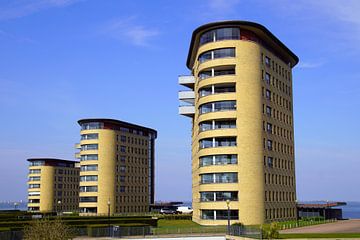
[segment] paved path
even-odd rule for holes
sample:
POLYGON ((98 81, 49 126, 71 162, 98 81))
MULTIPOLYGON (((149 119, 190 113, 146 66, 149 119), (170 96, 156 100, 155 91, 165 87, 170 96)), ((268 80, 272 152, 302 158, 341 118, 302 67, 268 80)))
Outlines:
POLYGON ((316 225, 290 229, 279 231, 282 233, 360 233, 360 219, 354 219, 352 220, 348 220, 338 221, 333 223, 323 224, 316 225))

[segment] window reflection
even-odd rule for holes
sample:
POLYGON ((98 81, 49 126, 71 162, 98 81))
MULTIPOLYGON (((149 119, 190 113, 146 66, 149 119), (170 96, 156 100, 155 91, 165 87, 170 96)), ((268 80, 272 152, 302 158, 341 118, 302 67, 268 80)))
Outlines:
POLYGON ((218 28, 220 29, 216 29, 208 31, 204 33, 200 36, 200 42, 199 44, 200 46, 206 43, 224 40, 233 40, 240 39, 240 29, 238 28, 218 28))

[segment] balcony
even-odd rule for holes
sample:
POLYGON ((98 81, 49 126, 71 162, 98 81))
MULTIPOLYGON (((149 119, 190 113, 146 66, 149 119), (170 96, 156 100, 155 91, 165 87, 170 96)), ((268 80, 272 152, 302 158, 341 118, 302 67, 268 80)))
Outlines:
POLYGON ((183 101, 190 104, 194 105, 195 95, 194 91, 179 91, 178 96, 180 101, 183 101))
POLYGON ((182 75, 178 77, 178 80, 179 84, 189 88, 194 88, 195 78, 194 76, 190 75, 182 75))
POLYGON ((76 152, 78 153, 75 153, 75 157, 76 159, 80 159, 80 152, 76 152))
POLYGON ((75 145, 75 149, 81 149, 81 147, 80 143, 76 143, 75 145))
POLYGON ((187 106, 179 106, 179 114, 182 115, 190 117, 193 117, 195 113, 195 106, 189 105, 185 105, 187 106))

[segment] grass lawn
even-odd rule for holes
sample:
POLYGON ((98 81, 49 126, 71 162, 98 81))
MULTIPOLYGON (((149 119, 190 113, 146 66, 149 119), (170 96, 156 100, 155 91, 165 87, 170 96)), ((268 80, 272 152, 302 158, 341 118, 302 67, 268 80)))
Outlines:
POLYGON ((170 220, 160 219, 158 222, 158 227, 153 229, 155 235, 168 234, 178 234, 203 233, 225 233, 226 231, 226 226, 202 226, 196 223, 191 220, 170 220))
POLYGON ((287 238, 328 238, 360 238, 360 233, 301 233, 297 234, 280 234, 280 238, 284 239, 287 238))
POLYGON ((158 228, 197 228, 201 227, 200 225, 196 223, 191 220, 169 220, 161 219, 159 220, 158 221, 158 228))

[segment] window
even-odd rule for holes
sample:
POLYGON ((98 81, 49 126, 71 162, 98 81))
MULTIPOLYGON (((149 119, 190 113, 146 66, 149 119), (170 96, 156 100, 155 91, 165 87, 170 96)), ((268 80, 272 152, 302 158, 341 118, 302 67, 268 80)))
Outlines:
POLYGON ((202 45, 211 42, 219 41, 224 40, 240 39, 240 29, 238 28, 218 28, 220 29, 216 29, 208 31, 204 33, 200 36, 200 40, 199 45, 202 45))
POLYGON ((236 121, 234 120, 215 120, 211 121, 208 121, 202 122, 199 124, 200 132, 203 131, 218 129, 225 129, 232 128, 236 128, 236 121))
POLYGON ((28 196, 40 196, 40 192, 36 191, 37 192, 28 192, 28 196))
POLYGON ((270 84, 271 75, 269 73, 265 73, 265 80, 267 84, 270 84))
POLYGON ((40 181, 40 176, 35 176, 33 177, 29 177, 29 181, 40 181))
POLYGON ((232 128, 236 128, 236 121, 234 120, 231 120, 227 121, 215 121, 215 129, 221 129, 232 128))
POLYGON ((119 176, 119 181, 121 182, 125 182, 125 176, 119 176))
POLYGON ((204 87, 199 90, 199 96, 201 97, 210 95, 215 94, 227 93, 231 93, 235 92, 235 84, 215 84, 217 85, 208 86, 204 87))
POLYGON ((29 172, 29 174, 40 174, 41 173, 41 169, 30 169, 29 172))
POLYGON ((200 192, 200 200, 201 202, 205 202, 214 201, 215 200, 215 196, 214 192, 200 192))
POLYGON ((125 186, 120 186, 120 190, 119 188, 120 192, 125 192, 126 190, 125 186))
POLYGON ((271 100, 271 91, 267 89, 266 90, 266 98, 267 100, 271 100))
POLYGON ((80 208, 80 212, 83 213, 97 213, 97 207, 87 207, 83 208, 80 208))
POLYGON ((81 145, 81 151, 92 150, 98 150, 98 144, 85 144, 81 145))
POLYGON ((201 179, 201 184, 214 183, 234 183, 238 182, 237 173, 210 173, 208 174, 202 174, 200 175, 201 179))
POLYGON ((207 103, 200 105, 199 109, 200 113, 201 114, 202 114, 210 112, 225 111, 229 111, 236 110, 236 101, 221 101, 217 102, 207 103))
POLYGON ((272 108, 268 106, 266 106, 266 113, 268 117, 271 117, 272 115, 272 108))
POLYGON ((215 147, 223 147, 236 146, 236 137, 229 137, 225 138, 215 138, 215 147))
MULTIPOLYGON (((205 220, 227 220, 228 218, 228 211, 226 210, 201 210, 201 218, 205 220)), ((238 218, 238 210, 230 210, 229 212, 229 216, 231 220, 237 220, 238 218)))
POLYGON ((123 146, 120 147, 120 151, 123 153, 127 152, 126 151, 126 146, 121 145, 123 146))
POLYGON ((40 161, 42 160, 38 161, 31 161, 29 165, 32 166, 43 166, 45 163, 45 161, 40 161))
POLYGON ((267 131, 268 133, 272 133, 272 128, 273 130, 272 125, 271 123, 267 123, 267 131))
POLYGON ((80 182, 96 181, 98 181, 98 176, 96 175, 87 175, 85 176, 80 176, 80 182))
POLYGON ((203 70, 205 71, 201 71, 198 76, 200 80, 201 80, 212 77, 212 71, 210 70, 203 70))
POLYGON ((271 169, 273 166, 273 158, 271 157, 267 157, 267 164, 271 169))
POLYGON ((203 80, 207 78, 219 76, 228 75, 235 75, 235 66, 222 66, 214 68, 204 70, 200 72, 198 76, 200 80, 203 80))
POLYGON ((89 154, 85 155, 81 155, 80 160, 81 161, 96 160, 98 160, 98 155, 96 154, 89 154))
POLYGON ((98 187, 96 186, 80 186, 80 192, 96 192, 98 191, 98 187))
POLYGON ((207 96, 213 94, 212 92, 212 88, 210 87, 203 87, 205 88, 201 88, 199 91, 199 95, 200 97, 207 96))
POLYGON ((267 149, 271 151, 273 149, 272 144, 272 140, 267 140, 267 149))
POLYGON ((30 199, 29 198, 28 203, 40 203, 40 199, 30 199))
POLYGON ((199 56, 198 60, 200 63, 205 62, 205 61, 213 59, 212 56, 213 55, 213 51, 208 51, 203 53, 199 56))
POLYGON ((206 121, 208 122, 201 122, 199 125, 200 131, 204 131, 211 130, 212 128, 212 122, 210 121, 206 121))
POLYGON ((126 142, 126 136, 123 135, 122 134, 120 138, 121 142, 126 142))
POLYGON ((271 59, 269 57, 265 56, 265 63, 269 68, 271 65, 271 59))
POLYGON ((236 137, 227 137, 221 138, 223 137, 219 137, 217 138, 211 138, 203 139, 199 141, 200 149, 204 148, 219 147, 223 147, 236 146, 236 137))
POLYGON ((83 165, 80 167, 80 171, 97 171, 98 169, 98 165, 83 165))
POLYGON ((98 129, 103 129, 104 125, 103 123, 99 122, 88 122, 90 123, 85 123, 81 124, 81 130, 85 130, 98 129))
POLYGON ((229 192, 200 192, 200 200, 201 202, 218 201, 224 201, 228 200, 233 201, 237 201, 238 199, 238 192, 236 191, 233 191, 229 192))
POLYGON ((125 162, 126 158, 126 157, 122 155, 121 157, 120 155, 120 161, 125 162))
POLYGON ((97 197, 80 197, 79 202, 97 202, 97 197))
POLYGON ((98 139, 98 133, 93 133, 95 134, 82 134, 81 136, 81 140, 87 140, 98 139))
POLYGON ((198 60, 200 63, 204 62, 208 60, 214 59, 231 57, 235 57, 235 48, 224 48, 222 49, 217 49, 208 51, 203 53, 199 56, 198 60))
POLYGON ((29 184, 29 189, 36 188, 40 188, 40 184, 29 184))
POLYGON ((125 173, 126 171, 126 167, 124 166, 120 166, 120 172, 125 173))
POLYGON ((212 155, 200 157, 200 166, 218 165, 237 164, 237 155, 233 154, 230 154, 226 155, 212 155))

